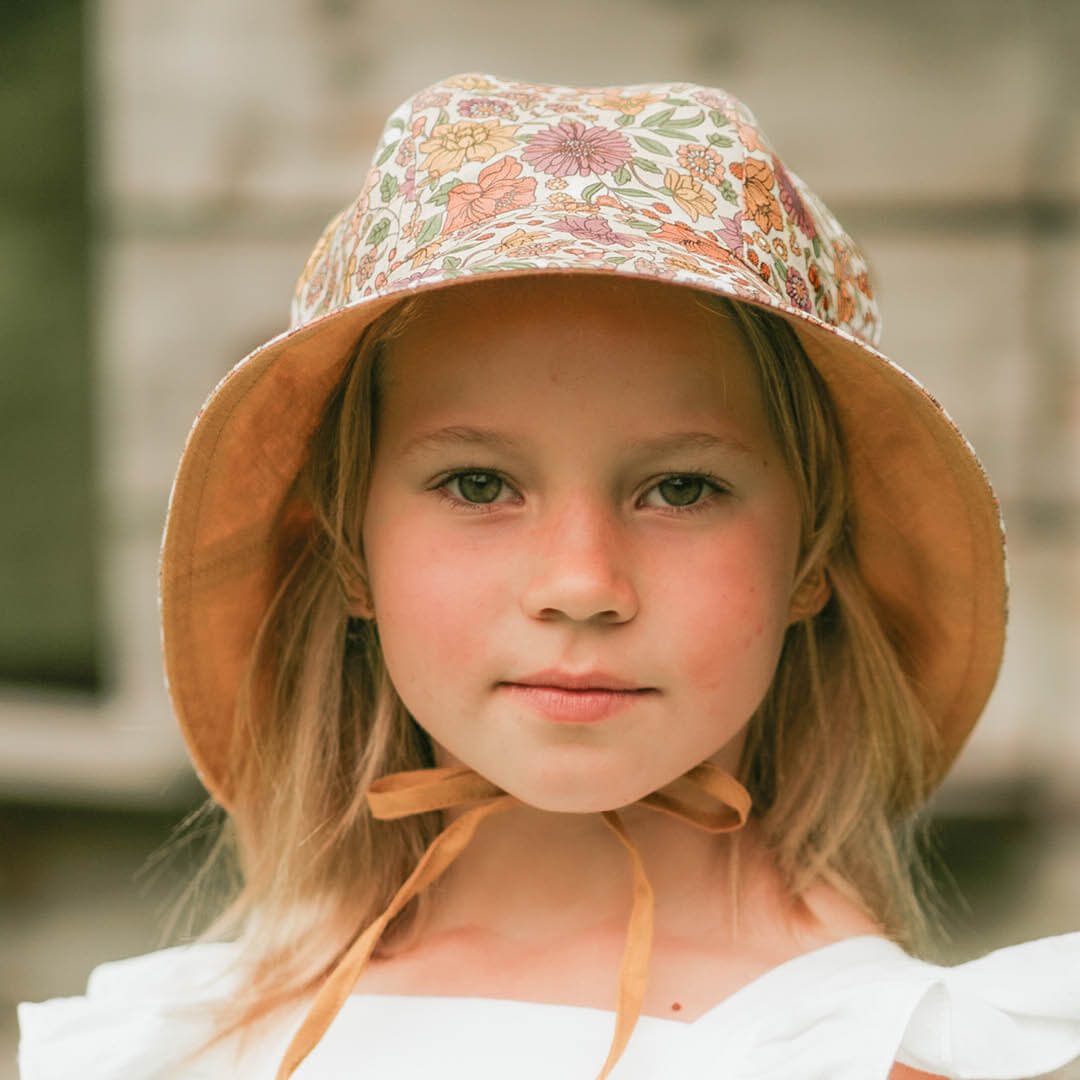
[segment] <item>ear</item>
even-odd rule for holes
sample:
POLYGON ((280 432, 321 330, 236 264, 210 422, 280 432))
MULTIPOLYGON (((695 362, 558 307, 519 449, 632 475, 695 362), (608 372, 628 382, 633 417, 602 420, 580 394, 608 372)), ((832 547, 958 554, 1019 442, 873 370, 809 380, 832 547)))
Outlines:
POLYGON ((369 587, 363 579, 358 578, 350 582, 346 589, 346 612, 352 618, 373 620, 375 616, 374 606, 369 587))
POLYGON ((827 602, 831 594, 831 587, 824 567, 820 566, 807 573, 792 594, 789 610, 789 624, 811 618, 820 612, 827 602))

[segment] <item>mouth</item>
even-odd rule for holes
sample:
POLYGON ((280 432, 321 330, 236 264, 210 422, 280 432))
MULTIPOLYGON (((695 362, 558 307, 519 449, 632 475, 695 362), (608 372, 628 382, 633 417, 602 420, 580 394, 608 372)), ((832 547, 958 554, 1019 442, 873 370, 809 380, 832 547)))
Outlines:
POLYGON ((619 677, 599 672, 572 674, 561 672, 542 672, 519 680, 501 683, 500 687, 519 702, 544 715, 547 719, 557 723, 585 724, 595 722, 632 705, 647 696, 657 692, 654 688, 639 686, 619 677))

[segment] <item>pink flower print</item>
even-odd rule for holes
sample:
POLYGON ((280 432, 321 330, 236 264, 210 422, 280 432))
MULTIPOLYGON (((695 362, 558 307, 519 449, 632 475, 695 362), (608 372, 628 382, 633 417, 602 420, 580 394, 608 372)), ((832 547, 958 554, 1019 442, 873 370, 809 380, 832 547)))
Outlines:
POLYGON ((789 267, 786 283, 786 293, 794 305, 804 311, 810 312, 812 308, 809 291, 806 281, 796 269, 789 267))
POLYGON ((444 91, 435 91, 430 89, 421 92, 413 98, 413 111, 417 112, 426 109, 444 107, 450 100, 451 94, 444 91))
POLYGON ((397 165, 403 167, 415 158, 415 140, 411 137, 406 137, 401 142, 395 154, 394 160, 397 165))
POLYGON ((632 242, 631 238, 615 233, 603 219, 596 215, 588 217, 566 217, 553 225, 552 229, 568 233, 580 240, 587 240, 603 244, 628 246, 632 242))
POLYGON ((613 171, 629 161, 633 154, 630 145, 622 134, 596 126, 587 129, 580 121, 564 122, 535 135, 523 151, 524 160, 541 172, 558 176, 600 174, 613 171))
POLYGON ((410 164, 405 173, 404 181, 400 184, 398 193, 401 199, 407 202, 413 201, 415 197, 415 164, 410 164))
POLYGON ((741 211, 730 218, 722 219, 716 233, 718 240, 728 251, 741 256, 743 249, 744 239, 742 231, 742 221, 743 215, 741 211))
POLYGON ((487 118, 512 115, 512 108, 507 102, 492 98, 472 98, 460 102, 457 107, 460 115, 472 119, 483 119, 487 118))
POLYGON ((508 156, 500 159, 480 172, 477 183, 461 183, 450 189, 448 196, 446 218, 441 232, 447 233, 475 224, 510 210, 516 210, 532 205, 535 201, 536 179, 531 177, 519 179, 522 168, 519 162, 508 156))
POLYGON ((779 189, 781 201, 788 215, 790 221, 797 225, 806 237, 812 239, 816 234, 816 228, 810 213, 782 164, 773 156, 773 169, 779 189))

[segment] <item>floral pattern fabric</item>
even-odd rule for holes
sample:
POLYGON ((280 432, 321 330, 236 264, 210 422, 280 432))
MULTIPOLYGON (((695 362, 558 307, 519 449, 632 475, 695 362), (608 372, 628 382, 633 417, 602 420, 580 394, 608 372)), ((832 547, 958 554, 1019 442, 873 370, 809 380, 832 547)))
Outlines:
POLYGON ((600 88, 549 86, 472 74, 452 77, 411 97, 389 116, 360 195, 327 226, 300 279, 293 308, 294 327, 361 300, 468 275, 537 270, 595 270, 674 280, 766 305, 789 316, 821 322, 875 346, 881 331, 865 259, 822 203, 778 157, 748 108, 725 91, 682 83, 600 88))

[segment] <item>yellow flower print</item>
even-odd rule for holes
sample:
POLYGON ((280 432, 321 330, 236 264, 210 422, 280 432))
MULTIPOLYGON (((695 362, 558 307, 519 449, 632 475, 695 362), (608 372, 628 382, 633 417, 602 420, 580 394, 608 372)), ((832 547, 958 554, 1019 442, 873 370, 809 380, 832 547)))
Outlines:
POLYGON ((567 181, 561 177, 555 176, 547 179, 545 185, 548 189, 556 191, 565 189, 568 185, 567 181))
POLYGON ((703 185, 688 174, 681 174, 673 169, 668 169, 665 174, 664 183, 671 192, 675 201, 688 215, 695 222, 701 214, 709 215, 715 212, 715 198, 705 191, 703 185))
POLYGON ((548 197, 547 202, 548 206, 555 211, 569 214, 576 213, 585 213, 592 214, 596 212, 596 208, 594 204, 577 200, 568 194, 557 193, 548 197))
POLYGON ((783 239, 777 237, 772 240, 772 248, 775 255, 782 260, 787 258, 788 250, 786 245, 783 239))
POLYGON ((442 239, 436 239, 425 246, 414 251, 411 258, 411 269, 416 269, 420 266, 434 259, 441 248, 443 243, 442 239))
POLYGON ((440 85, 465 90, 495 91, 497 87, 487 79, 480 75, 466 74, 444 80, 440 85))
POLYGON ((695 261, 685 257, 676 255, 666 256, 664 261, 666 265, 675 269, 680 269, 692 272, 703 272, 702 266, 695 261))
POLYGON ((637 115, 649 104, 663 99, 663 95, 647 94, 621 95, 613 92, 606 95, 589 98, 587 104, 596 108, 614 110, 626 115, 637 115))
POLYGON ((501 125, 497 119, 482 122, 462 121, 437 125, 433 130, 430 137, 419 146, 420 151, 428 155, 422 167, 433 176, 439 176, 458 169, 466 159, 473 161, 485 161, 516 146, 515 136, 519 125, 501 125))

